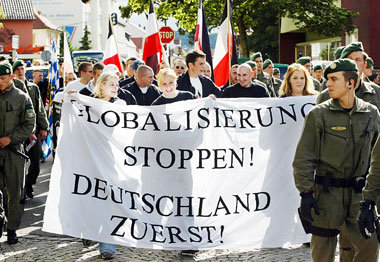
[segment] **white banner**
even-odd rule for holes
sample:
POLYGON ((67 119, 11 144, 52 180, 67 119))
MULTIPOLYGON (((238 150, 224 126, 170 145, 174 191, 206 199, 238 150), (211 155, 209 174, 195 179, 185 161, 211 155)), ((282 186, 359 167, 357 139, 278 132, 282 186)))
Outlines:
POLYGON ((297 214, 300 198, 294 184, 292 165, 295 149, 301 132, 305 114, 313 107, 316 97, 293 97, 281 99, 206 99, 190 100, 167 105, 148 107, 118 105, 79 95, 65 96, 57 149, 51 176, 50 188, 45 211, 43 231, 134 247, 165 249, 240 249, 280 247, 290 244, 299 244, 309 241, 309 236, 305 235, 297 214))

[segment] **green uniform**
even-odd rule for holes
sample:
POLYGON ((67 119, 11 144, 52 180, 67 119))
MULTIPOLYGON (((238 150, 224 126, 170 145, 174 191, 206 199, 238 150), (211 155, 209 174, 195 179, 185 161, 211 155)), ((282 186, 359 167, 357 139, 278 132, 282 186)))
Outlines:
POLYGON ((35 111, 36 115, 36 127, 37 131, 42 130, 48 130, 48 126, 49 124, 47 118, 46 113, 40 93, 38 86, 26 80, 25 83, 26 88, 29 95, 32 101, 33 107, 35 111))
POLYGON ((276 96, 278 96, 278 93, 283 81, 280 79, 273 77, 272 78, 273 88, 275 92, 276 96))
POLYGON ((372 152, 369 174, 367 177, 366 184, 364 188, 362 193, 364 201, 365 200, 372 200, 374 201, 379 197, 380 193, 380 136, 379 136, 372 152))
MULTIPOLYGON (((380 110, 380 89, 376 88, 373 84, 365 82, 366 81, 361 81, 358 87, 355 91, 355 95, 359 98, 363 99, 363 100, 372 104, 380 110)), ((352 261, 354 256, 354 248, 348 236, 347 228, 344 225, 341 230, 339 238, 340 244, 340 261, 352 261)), ((317 98, 317 104, 321 103, 331 98, 326 88, 327 80, 322 83, 323 90, 317 98)), ((380 204, 380 199, 376 202, 380 204)))
MULTIPOLYGON (((36 129, 35 134, 37 135, 42 130, 48 130, 48 122, 43 104, 38 86, 34 84, 29 82, 26 79, 25 85, 32 101, 34 110, 36 115, 36 129)), ((37 179, 40 172, 40 160, 42 152, 41 145, 41 141, 38 137, 36 144, 31 148, 27 154, 30 158, 30 163, 27 174, 25 182, 25 190, 27 195, 33 191, 32 185, 35 184, 37 179)), ((29 141, 26 142, 29 143, 29 141)))
POLYGON ((21 80, 14 78, 13 81, 14 84, 16 88, 17 88, 28 94, 28 91, 25 85, 21 80))
MULTIPOLYGON (((15 87, 12 82, 12 85, 3 92, 0 92, 0 137, 4 137, 8 136, 11 140, 10 145, 15 149, 19 151, 23 150, 22 144, 29 136, 33 132, 35 123, 35 115, 32 103, 28 95, 15 87)), ((20 225, 23 212, 23 206, 20 202, 23 190, 24 176, 25 160, 21 158, 13 152, 7 148, 0 149, 0 171, 1 175, 0 182, 0 188, 8 194, 8 219, 7 228, 11 230, 16 230, 20 225)))
MULTIPOLYGON (((313 108, 306 117, 303 132, 298 144, 293 164, 295 184, 299 192, 313 191, 321 214, 317 215, 312 211, 313 220, 312 225, 320 229, 340 229, 345 224, 353 243, 357 247, 355 261, 377 261, 378 249, 378 243, 376 236, 366 241, 360 234, 356 225, 356 217, 359 211, 359 203, 361 199, 361 194, 355 191, 351 184, 357 178, 366 176, 369 162, 365 159, 369 159, 372 146, 380 131, 380 116, 378 111, 374 106, 355 97, 355 104, 350 113, 343 109, 337 100, 331 99, 313 108), (327 186, 328 192, 323 191, 323 183, 327 186), (330 183, 325 179, 331 174, 330 183)), ((334 261, 334 257, 337 240, 336 236, 330 237, 323 237, 313 232, 311 243, 311 255, 313 261, 334 261)))
POLYGON ((322 90, 322 86, 320 82, 316 79, 312 77, 313 82, 315 90, 319 92, 323 91, 322 90))
POLYGON ((257 80, 258 80, 266 85, 267 89, 269 93, 270 97, 276 97, 276 95, 272 85, 272 82, 268 73, 261 71, 261 72, 257 74, 257 80))

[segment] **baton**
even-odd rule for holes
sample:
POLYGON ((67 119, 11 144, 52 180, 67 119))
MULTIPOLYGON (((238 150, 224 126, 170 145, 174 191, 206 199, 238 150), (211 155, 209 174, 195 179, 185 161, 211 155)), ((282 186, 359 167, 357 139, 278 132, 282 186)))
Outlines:
POLYGON ((28 156, 23 153, 19 151, 15 148, 12 146, 8 145, 7 147, 6 145, 6 148, 13 152, 17 155, 24 159, 24 160, 28 161, 30 159, 29 156, 28 156))

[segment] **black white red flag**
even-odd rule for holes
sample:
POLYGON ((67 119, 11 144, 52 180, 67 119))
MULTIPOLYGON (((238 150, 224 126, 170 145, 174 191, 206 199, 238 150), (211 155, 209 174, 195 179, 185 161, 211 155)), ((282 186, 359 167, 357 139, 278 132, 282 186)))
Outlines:
POLYGON ((143 50, 143 60, 146 64, 152 68, 155 74, 157 74, 160 68, 160 64, 162 61, 163 53, 161 43, 157 26, 157 22, 156 17, 154 10, 153 1, 151 0, 150 5, 148 17, 147 31, 147 35, 145 38, 143 50))
POLYGON ((234 39, 233 35, 232 20, 232 6, 230 0, 226 0, 226 4, 225 5, 217 38, 213 61, 214 67, 214 81, 217 86, 221 86, 225 85, 229 78, 230 66, 238 63, 236 48, 234 39), (230 10, 228 11, 228 5, 230 10))

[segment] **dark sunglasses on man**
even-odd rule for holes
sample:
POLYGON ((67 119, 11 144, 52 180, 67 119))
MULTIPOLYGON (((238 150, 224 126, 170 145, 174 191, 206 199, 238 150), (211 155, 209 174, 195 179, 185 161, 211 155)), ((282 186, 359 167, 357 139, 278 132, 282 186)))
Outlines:
POLYGON ((176 66, 176 69, 180 69, 184 70, 186 68, 183 66, 176 66))

